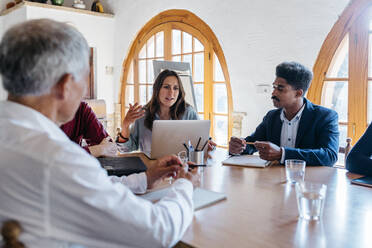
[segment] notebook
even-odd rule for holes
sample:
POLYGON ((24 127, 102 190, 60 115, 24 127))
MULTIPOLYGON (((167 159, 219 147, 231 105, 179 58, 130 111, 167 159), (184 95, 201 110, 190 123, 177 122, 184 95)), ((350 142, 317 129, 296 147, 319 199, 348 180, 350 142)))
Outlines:
POLYGON ((109 175, 122 176, 126 176, 134 173, 138 173, 143 172, 147 170, 146 166, 139 157, 104 157, 100 158, 97 158, 103 168, 107 170, 108 174, 109 175))
POLYGON ((231 156, 227 159, 222 162, 223 165, 233 165, 237 166, 254 167, 263 167, 261 168, 268 166, 270 163, 270 161, 267 161, 262 159, 257 155, 241 155, 237 156, 231 156))
MULTIPOLYGON (((195 211, 211 205, 227 198, 225 194, 212 191, 200 188, 196 188, 194 191, 193 200, 194 205, 194 209, 195 211)), ((150 201, 155 202, 167 195, 171 188, 172 187, 166 187, 168 188, 164 188, 157 190, 152 191, 140 196, 141 197, 150 201)))
POLYGON ((363 186, 372 187, 372 177, 370 176, 365 176, 363 177, 351 180, 351 183, 354 184, 360 185, 363 186))

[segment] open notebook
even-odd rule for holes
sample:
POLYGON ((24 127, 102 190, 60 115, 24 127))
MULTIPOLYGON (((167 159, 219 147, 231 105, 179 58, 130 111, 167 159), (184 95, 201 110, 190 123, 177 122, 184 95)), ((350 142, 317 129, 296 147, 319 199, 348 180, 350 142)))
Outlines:
MULTIPOLYGON (((194 205, 194 209, 195 211, 213 204, 222 200, 226 199, 226 195, 225 194, 212 191, 200 188, 196 188, 194 191, 193 199, 194 205)), ((169 191, 172 187, 166 187, 168 188, 164 188, 157 190, 152 191, 140 196, 141 197, 150 201, 155 202, 166 196, 169 191)))
POLYGON ((271 161, 267 161, 262 159, 257 155, 240 155, 238 156, 232 156, 222 162, 223 165, 234 165, 238 166, 255 167, 265 167, 269 165, 271 161))

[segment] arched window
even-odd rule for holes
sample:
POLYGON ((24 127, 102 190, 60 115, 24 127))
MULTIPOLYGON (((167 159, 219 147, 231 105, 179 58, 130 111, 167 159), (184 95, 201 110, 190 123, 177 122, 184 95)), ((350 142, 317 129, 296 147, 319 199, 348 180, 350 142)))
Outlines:
POLYGON ((367 126, 372 120, 372 17, 371 13, 372 9, 372 2, 368 0, 354 0, 347 7, 328 35, 321 49, 314 67, 314 79, 308 93, 308 98, 314 102, 333 109, 337 111, 339 115, 340 135, 340 146, 344 147, 346 143, 346 137, 351 137, 354 144, 364 132, 367 126))
POLYGON ((216 37, 206 23, 190 12, 183 10, 169 10, 159 14, 150 20, 141 30, 134 41, 124 62, 123 67, 121 94, 122 112, 122 118, 128 109, 130 103, 138 102, 143 105, 148 102, 152 95, 153 73, 152 60, 159 60, 190 62, 191 66, 198 111, 200 119, 206 119, 211 120, 211 135, 216 142, 221 147, 227 147, 228 141, 231 135, 232 123, 231 117, 232 109, 232 103, 230 83, 229 77, 224 55, 216 37))

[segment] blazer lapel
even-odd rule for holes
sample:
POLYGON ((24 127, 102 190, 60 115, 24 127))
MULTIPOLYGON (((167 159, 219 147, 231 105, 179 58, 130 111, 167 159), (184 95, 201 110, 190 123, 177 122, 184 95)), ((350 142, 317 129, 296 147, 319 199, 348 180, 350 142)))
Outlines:
POLYGON ((304 97, 305 104, 306 104, 301 117, 297 133, 296 138, 296 142, 295 147, 298 147, 307 130, 309 130, 309 128, 312 123, 312 122, 314 115, 313 108, 313 104, 305 98, 304 97))
POLYGON ((271 139, 268 140, 271 141, 271 142, 279 146, 280 146, 280 141, 282 125, 282 120, 281 122, 280 116, 281 110, 278 110, 273 117, 273 120, 270 122, 268 122, 272 125, 270 129, 271 133, 270 134, 271 139))

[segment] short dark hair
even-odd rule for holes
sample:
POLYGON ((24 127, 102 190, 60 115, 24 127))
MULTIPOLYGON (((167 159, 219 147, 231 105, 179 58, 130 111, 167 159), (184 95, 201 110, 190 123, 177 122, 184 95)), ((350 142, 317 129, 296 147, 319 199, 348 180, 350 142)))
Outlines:
POLYGON ((305 93, 308 89, 313 76, 312 72, 307 68, 299 63, 295 62, 283 62, 276 67, 276 77, 279 77, 285 79, 289 85, 290 85, 295 89, 297 90, 302 89, 305 93))

